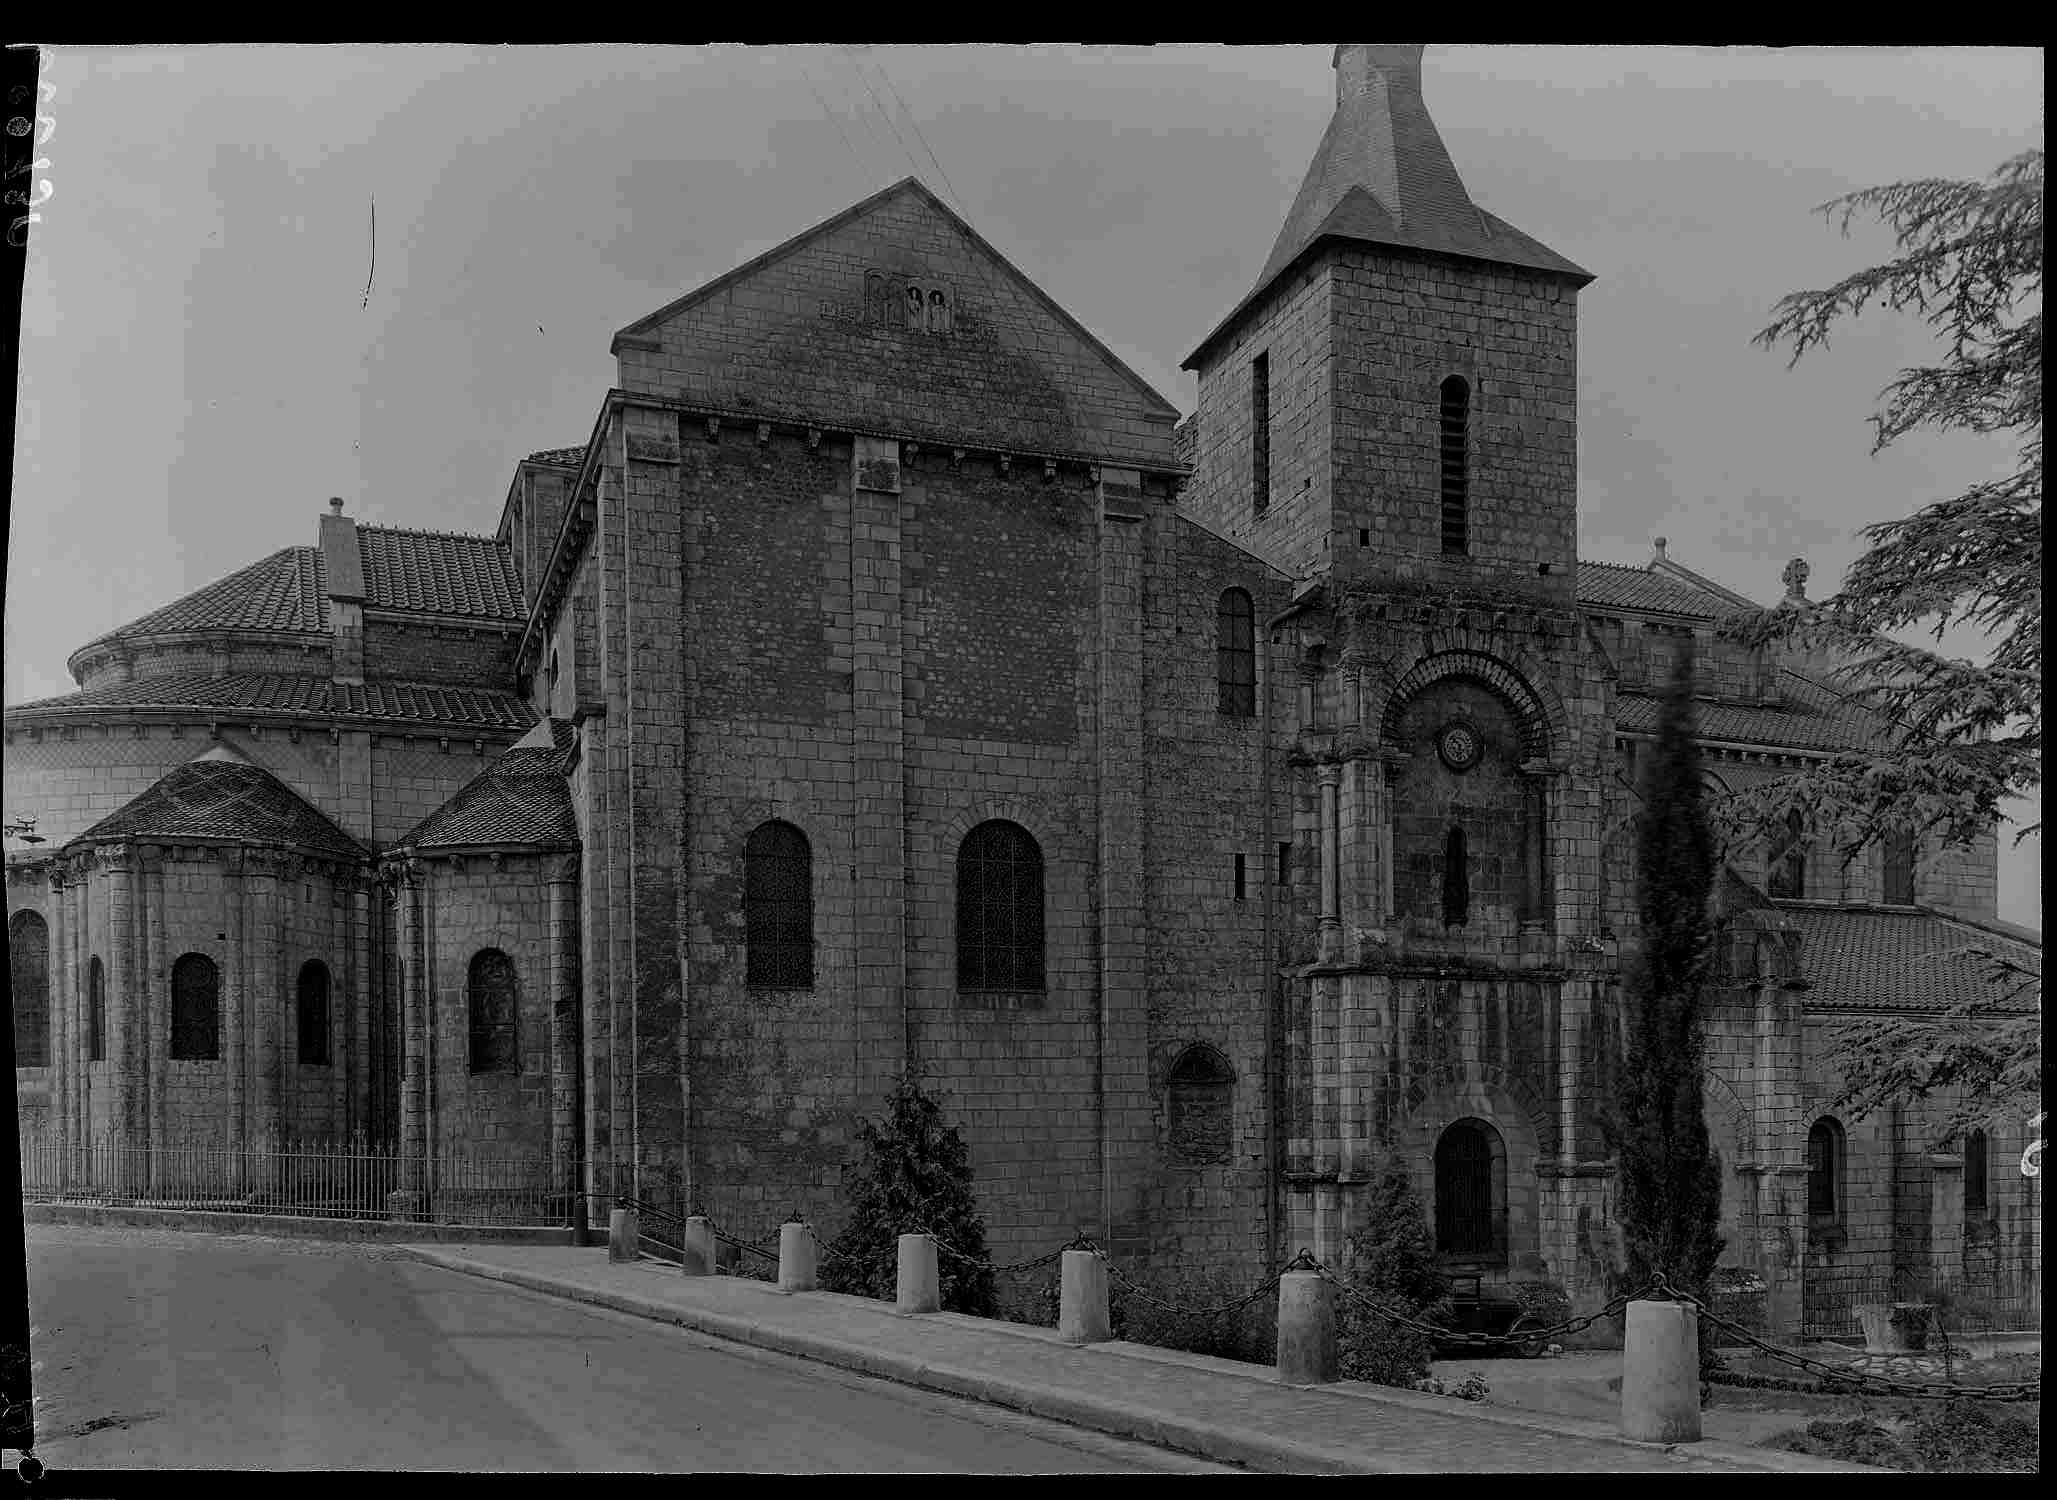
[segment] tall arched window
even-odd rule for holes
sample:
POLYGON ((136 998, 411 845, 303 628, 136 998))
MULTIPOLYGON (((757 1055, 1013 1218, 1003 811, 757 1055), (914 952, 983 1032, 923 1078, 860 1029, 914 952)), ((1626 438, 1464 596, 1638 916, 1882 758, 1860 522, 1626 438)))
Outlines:
POLYGON ((1247 717, 1255 714, 1255 674, 1254 609, 1251 596, 1239 587, 1223 591, 1218 604, 1217 631, 1218 710, 1224 716, 1247 717))
POLYGON ((1466 380, 1454 375, 1441 382, 1440 458, 1441 476, 1441 528, 1442 552, 1458 556, 1468 551, 1468 442, 1469 390, 1466 380))
POLYGON ((498 949, 481 949, 470 962, 468 981, 469 1033, 469 1064, 471 1073, 518 1072, 517 1039, 518 1008, 515 969, 509 957, 498 949))
POLYGON ((1766 891, 1770 896, 1783 899, 1803 899, 1805 892, 1806 852, 1804 842, 1804 827, 1800 814, 1796 810, 1787 815, 1779 851, 1767 876, 1766 891))
POLYGON ((1846 1144, 1842 1126, 1833 1117, 1823 1116, 1810 1127, 1808 1142, 1808 1211, 1811 1219, 1827 1222, 1840 1222, 1844 1204, 1843 1182, 1846 1144))
POLYGON ((1443 894, 1443 919, 1446 926, 1463 925, 1467 922, 1469 898, 1466 840, 1462 827, 1453 827, 1448 830, 1445 844, 1443 894))
POLYGON ((9 924, 8 937, 16 1067, 40 1067, 49 1065, 49 945, 47 924, 38 913, 25 911, 16 914, 9 924))
POLYGON ((763 823, 751 833, 745 845, 744 898, 746 926, 746 983, 753 986, 805 989, 813 985, 811 850, 802 831, 784 821, 763 823))
POLYGON ((1456 1121, 1439 1137, 1434 1154, 1436 1235, 1438 1252, 1462 1256, 1490 1256, 1499 1249, 1496 1225, 1501 1216, 1496 1212, 1498 1189, 1495 1182, 1496 1142, 1490 1126, 1476 1118, 1456 1121))
POLYGON ((105 1061, 105 993, 103 961, 97 956, 90 958, 88 974, 88 1004, 87 1027, 89 1061, 105 1061))
POLYGON ((1975 1129, 1966 1136, 1964 1148, 1963 1187, 1964 1210, 1967 1215, 1984 1215, 1988 1209, 1988 1140, 1985 1131, 1975 1129))
POLYGON ((311 959, 301 967, 298 981, 297 1014, 298 1062, 305 1065, 327 1065, 331 1062, 330 1045, 330 976, 325 964, 311 959))
POLYGON ((959 989, 976 991, 1042 991, 1045 987, 1042 855, 1032 835, 1014 823, 996 820, 980 824, 967 835, 959 851, 957 874, 957 945, 959 989))
POLYGON ((202 954, 188 953, 177 959, 172 968, 172 1021, 169 1056, 178 1060, 217 1060, 219 1055, 219 975, 215 962, 202 954))

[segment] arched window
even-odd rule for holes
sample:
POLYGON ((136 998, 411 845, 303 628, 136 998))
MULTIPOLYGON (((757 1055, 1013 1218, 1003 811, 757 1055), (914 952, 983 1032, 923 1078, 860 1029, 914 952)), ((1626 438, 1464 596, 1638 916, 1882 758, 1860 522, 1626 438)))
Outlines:
POLYGON ((1239 587, 1223 591, 1218 604, 1217 633, 1218 710, 1223 716, 1248 717, 1255 714, 1255 668, 1254 609, 1250 595, 1239 587))
POLYGON ((945 291, 939 288, 932 288, 928 295, 928 328, 930 332, 945 333, 950 332, 952 324, 950 305, 945 291))
POLYGON ((1441 526, 1442 552, 1460 556, 1468 551, 1468 439, 1469 387, 1465 380, 1453 374, 1441 384, 1440 458, 1441 478, 1441 526))
POLYGON ((41 1067, 49 1065, 49 945, 47 924, 38 913, 25 911, 16 914, 9 924, 8 937, 16 1067, 41 1067))
POLYGON ((311 959, 301 967, 298 981, 297 1012, 298 1062, 305 1065, 326 1065, 331 1062, 329 1017, 330 979, 326 965, 311 959))
POLYGON ((469 1065, 471 1073, 518 1072, 517 1039, 518 1008, 515 970, 510 958, 498 949, 481 949, 470 962, 468 982, 469 1024, 469 1065))
POLYGON ((1463 925, 1467 922, 1469 900, 1466 838, 1462 828, 1453 826, 1446 835, 1444 859, 1443 904, 1443 919, 1446 926, 1463 925))
POLYGON ((1497 1157, 1495 1134, 1487 1123, 1472 1118, 1453 1122, 1438 1140, 1434 1155, 1436 1240, 1439 1253, 1468 1257, 1491 1256, 1499 1250, 1498 1222, 1502 1217, 1497 1211, 1500 1188, 1494 1177, 1497 1157))
POLYGON ((875 270, 865 273, 864 282, 865 316, 868 323, 878 325, 886 323, 890 309, 886 279, 881 272, 875 270))
POLYGON ((1963 1157, 1963 1187, 1964 1211, 1969 1216, 1986 1214, 1988 1207, 1988 1141, 1985 1131, 1975 1129, 1966 1136, 1963 1157))
POLYGON ((172 1021, 169 1056, 177 1060, 217 1060, 219 1055, 219 975, 215 962, 202 954, 188 953, 177 959, 172 968, 172 1021))
POLYGON ((1014 823, 996 820, 980 824, 967 835, 959 851, 957 874, 957 945, 959 989, 973 991, 1041 991, 1045 988, 1042 854, 1031 834, 1014 823))
POLYGON ((1914 842, 1911 830, 1895 829, 1885 834, 1883 841, 1883 882, 1882 899, 1885 904, 1910 905, 1915 903, 1914 879, 1914 842))
POLYGON ((1808 1136, 1808 1210, 1811 1220, 1840 1223, 1844 1204, 1843 1182, 1846 1145, 1843 1128, 1833 1117, 1824 1116, 1813 1123, 1808 1136))
POLYGON ((783 822, 765 822, 751 833, 745 845, 744 896, 746 927, 746 982, 751 986, 807 989, 813 985, 811 854, 807 839, 799 829, 783 822))
POLYGON ((88 1009, 87 1024, 89 1061, 105 1061, 105 993, 103 961, 97 956, 90 958, 88 974, 88 1009))
POLYGON ((1225 1058, 1211 1046, 1197 1044, 1184 1049, 1168 1075, 1169 1156, 1179 1165, 1201 1165, 1223 1163, 1231 1160, 1233 1135, 1233 1072, 1225 1058))
POLYGON ((1805 890, 1806 853, 1804 843, 1804 827, 1799 811, 1788 813, 1779 851, 1767 876, 1766 889, 1769 896, 1782 899, 1803 899, 1805 890))

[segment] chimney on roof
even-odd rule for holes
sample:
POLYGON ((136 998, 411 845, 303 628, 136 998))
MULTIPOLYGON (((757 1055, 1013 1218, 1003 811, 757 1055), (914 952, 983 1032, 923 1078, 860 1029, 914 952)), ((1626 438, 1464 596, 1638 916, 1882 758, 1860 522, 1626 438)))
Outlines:
POLYGON ((332 679, 340 684, 363 683, 364 627, 362 610, 365 591, 361 550, 354 520, 344 513, 341 497, 330 498, 330 513, 320 518, 319 547, 328 594, 332 636, 332 679))
POLYGON ((1667 539, 1661 535, 1654 539, 1654 552, 1650 566, 1653 568, 1660 564, 1668 561, 1666 550, 1667 544, 1667 539))

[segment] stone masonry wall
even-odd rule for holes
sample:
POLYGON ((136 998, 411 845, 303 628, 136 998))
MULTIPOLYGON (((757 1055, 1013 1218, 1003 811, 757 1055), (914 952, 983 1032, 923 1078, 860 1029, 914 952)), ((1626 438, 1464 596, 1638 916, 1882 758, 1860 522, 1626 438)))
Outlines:
POLYGON ((1179 508, 1206 527, 1296 577, 1329 561, 1335 478, 1334 460, 1336 351, 1332 277, 1327 261, 1317 261, 1280 282, 1264 306, 1213 352, 1200 370, 1194 472, 1179 508), (1253 361, 1260 353, 1267 358, 1270 418, 1270 477, 1268 506, 1260 516, 1253 508, 1253 361))
POLYGON ((1143 744, 1150 1107, 1153 1139, 1146 1197, 1155 1254, 1255 1272, 1265 1262, 1270 1214, 1266 1119, 1269 1089, 1266 1016, 1278 982, 1264 944, 1268 908, 1273 953, 1281 952, 1294 908, 1311 900, 1306 843, 1295 841, 1284 756, 1274 751, 1267 828, 1263 736, 1292 701, 1296 682, 1280 670, 1289 653, 1271 644, 1263 623, 1287 604, 1287 580, 1272 568, 1182 516, 1157 516, 1149 527, 1144 609, 1145 706, 1143 744), (1169 1074, 1189 1046, 1211 1046, 1233 1070, 1225 1151, 1212 1161, 1180 1148, 1169 1074), (1218 690, 1218 610, 1221 593, 1239 587, 1252 595, 1260 695, 1273 709, 1244 719, 1221 714, 1218 690), (1235 891, 1235 860, 1244 862, 1244 890, 1235 891))

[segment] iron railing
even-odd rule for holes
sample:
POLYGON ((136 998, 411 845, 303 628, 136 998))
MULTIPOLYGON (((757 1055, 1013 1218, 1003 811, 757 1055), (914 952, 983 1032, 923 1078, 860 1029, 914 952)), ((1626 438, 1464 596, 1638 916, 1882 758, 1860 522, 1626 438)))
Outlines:
POLYGON ((2040 1332, 2042 1298, 2040 1276, 2025 1273, 1993 1274, 1956 1279, 1909 1271, 1892 1274, 1838 1274, 1809 1267, 1802 1282, 1802 1335, 1810 1338, 1847 1339, 1864 1334, 1859 1308, 1916 1302, 1930 1307, 1932 1325, 1954 1337, 2040 1332))
POLYGON ((23 1201, 487 1225, 561 1226, 571 1223, 572 1196, 562 1188, 564 1173, 546 1154, 455 1149, 415 1155, 367 1140, 260 1143, 241 1148, 201 1139, 145 1145, 108 1136, 77 1143, 29 1136, 20 1142, 23 1201))

